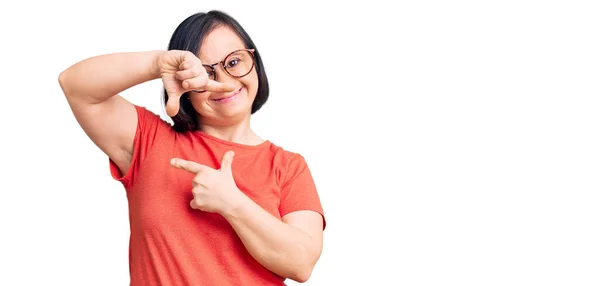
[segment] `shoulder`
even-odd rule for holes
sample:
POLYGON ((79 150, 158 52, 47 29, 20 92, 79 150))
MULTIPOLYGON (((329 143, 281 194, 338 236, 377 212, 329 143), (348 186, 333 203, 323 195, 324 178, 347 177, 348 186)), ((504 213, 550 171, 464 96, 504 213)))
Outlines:
POLYGON ((138 117, 138 120, 142 123, 147 123, 161 125, 159 126, 171 128, 172 125, 163 118, 157 113, 143 106, 137 105, 134 104, 138 117))
POLYGON ((274 157, 280 161, 280 165, 286 166, 290 164, 294 164, 305 163, 305 157, 301 154, 299 152, 287 149, 279 145, 277 145, 271 142, 270 145, 270 150, 274 155, 274 157))
POLYGON ((154 142, 158 139, 170 138, 176 135, 176 132, 172 124, 162 117, 156 112, 146 107, 138 105, 134 105, 137 113, 138 120, 136 136, 140 139, 146 141, 150 141, 154 142))
POLYGON ((281 146, 271 143, 271 152, 273 152, 274 163, 281 172, 282 182, 284 185, 288 182, 292 180, 301 173, 306 172, 309 170, 308 164, 305 156, 297 151, 287 149, 281 146))

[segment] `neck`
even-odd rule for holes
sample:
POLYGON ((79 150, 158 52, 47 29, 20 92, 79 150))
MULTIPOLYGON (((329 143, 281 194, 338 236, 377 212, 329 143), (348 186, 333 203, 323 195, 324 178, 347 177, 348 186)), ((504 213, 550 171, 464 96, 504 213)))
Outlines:
POLYGON ((211 136, 224 140, 236 143, 247 145, 257 145, 264 142, 251 128, 250 123, 250 118, 246 116, 246 118, 238 122, 230 124, 218 125, 200 122, 199 129, 203 132, 211 136))

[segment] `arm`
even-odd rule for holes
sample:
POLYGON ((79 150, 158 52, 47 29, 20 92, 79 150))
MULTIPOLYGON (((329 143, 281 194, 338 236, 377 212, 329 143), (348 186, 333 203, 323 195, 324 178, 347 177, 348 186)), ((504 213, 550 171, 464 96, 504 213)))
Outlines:
POLYGON ((137 115, 133 105, 117 94, 135 85, 161 77, 156 64, 156 59, 162 51, 152 51, 150 52, 120 53, 97 56, 78 62, 61 73, 59 77, 59 83, 77 121, 91 140, 106 154, 110 157, 120 169, 122 173, 126 173, 132 156, 133 142, 137 125, 137 115))
POLYGON ((192 184, 192 192, 194 197, 190 202, 190 207, 202 211, 218 213, 226 219, 235 231, 252 257, 265 267, 278 275, 300 282, 304 282, 308 280, 317 261, 320 257, 323 245, 324 218, 318 211, 302 210, 298 209, 320 209, 320 203, 309 171, 303 159, 295 161, 292 174, 294 182, 286 184, 282 189, 280 211, 285 214, 281 220, 270 214, 241 191, 236 185, 231 169, 234 155, 231 150, 222 155, 221 168, 217 170, 207 166, 179 158, 172 158, 171 165, 176 168, 195 174, 192 184))
POLYGON ((308 280, 317 261, 320 257, 323 245, 323 222, 320 214, 312 211, 298 211, 290 213, 284 216, 281 221, 266 211, 246 196, 242 196, 237 206, 222 214, 232 226, 252 256, 265 267, 281 276, 289 278, 299 282, 304 282, 308 280))

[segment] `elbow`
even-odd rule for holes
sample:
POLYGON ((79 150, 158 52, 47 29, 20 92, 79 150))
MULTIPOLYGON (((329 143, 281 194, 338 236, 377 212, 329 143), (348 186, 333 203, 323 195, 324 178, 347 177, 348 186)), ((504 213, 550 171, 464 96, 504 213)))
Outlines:
POLYGON ((312 274, 321 253, 321 248, 318 248, 318 253, 316 247, 314 250, 302 247, 301 255, 296 257, 296 262, 289 276, 289 278, 299 283, 304 283, 308 281, 312 274))
POLYGON ((61 83, 61 87, 67 80, 67 77, 68 69, 66 70, 64 70, 59 74, 58 79, 60 85, 61 83))
POLYGON ((75 86, 75 81, 73 78, 73 73, 68 69, 61 72, 58 77, 58 82, 63 93, 69 102, 73 99, 73 95, 77 93, 74 91, 78 88, 75 86))
POLYGON ((63 71, 59 74, 58 81, 60 86, 63 91, 64 94, 67 95, 67 87, 68 83, 67 74, 67 70, 64 71, 63 71))
POLYGON ((296 269, 289 278, 299 283, 304 283, 308 281, 312 274, 312 273, 314 266, 312 265, 305 265, 301 267, 297 267, 296 269))

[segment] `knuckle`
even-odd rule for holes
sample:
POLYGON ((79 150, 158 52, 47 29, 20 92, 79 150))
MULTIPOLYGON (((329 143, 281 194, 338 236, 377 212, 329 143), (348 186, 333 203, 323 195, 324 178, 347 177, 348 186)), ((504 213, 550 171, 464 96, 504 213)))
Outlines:
POLYGON ((199 85, 197 79, 193 78, 194 79, 190 79, 190 88, 195 89, 197 89, 201 87, 201 85, 199 85))
POLYGON ((200 81, 202 86, 206 86, 209 82, 208 77, 206 75, 202 76, 202 74, 199 78, 199 82, 200 81))
POLYGON ((205 69, 198 65, 195 65, 192 70, 193 76, 196 77, 201 75, 202 74, 202 70, 203 70, 205 69))
POLYGON ((193 53, 188 51, 188 53, 186 55, 186 60, 190 61, 192 63, 196 64, 200 61, 198 57, 193 53))
MULTIPOLYGON (((201 187, 200 189, 198 186, 196 186, 192 188, 192 193, 195 197, 196 196, 202 193, 201 187)), ((196 200, 197 200, 197 198, 193 198, 196 200)))

